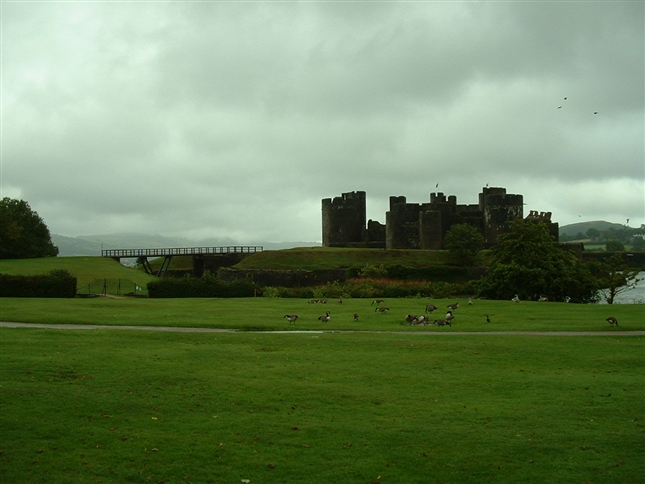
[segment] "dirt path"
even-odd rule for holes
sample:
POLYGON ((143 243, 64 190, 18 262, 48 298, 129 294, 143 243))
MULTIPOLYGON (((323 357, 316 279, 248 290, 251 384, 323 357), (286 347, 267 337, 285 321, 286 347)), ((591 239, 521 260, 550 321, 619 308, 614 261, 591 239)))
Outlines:
MULTIPOLYGON (((586 331, 573 332, 569 331, 551 331, 547 332, 529 331, 464 332, 447 330, 443 331, 363 331, 341 330, 301 330, 283 331, 253 331, 257 333, 274 333, 278 334, 301 333, 309 334, 314 333, 371 333, 415 335, 512 335, 535 336, 645 336, 645 331, 598 331, 594 332, 586 331)), ((0 322, 0 327, 15 328, 37 328, 67 330, 96 330, 100 329, 123 330, 158 331, 193 333, 248 333, 248 331, 241 331, 233 329, 211 328, 197 328, 154 326, 127 326, 105 325, 65 324, 44 324, 34 323, 0 322)))

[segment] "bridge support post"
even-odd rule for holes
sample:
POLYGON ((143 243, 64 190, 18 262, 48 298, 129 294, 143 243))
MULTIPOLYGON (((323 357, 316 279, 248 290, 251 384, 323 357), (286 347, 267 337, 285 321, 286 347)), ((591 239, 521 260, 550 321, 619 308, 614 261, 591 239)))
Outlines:
POLYGON ((204 260, 203 256, 199 255, 193 255, 192 260, 193 258, 193 276, 197 278, 199 278, 203 275, 204 269, 204 260))
POLYGON ((153 271, 146 256, 141 256, 137 259, 142 265, 144 269, 147 274, 154 275, 153 271))
POLYGON ((163 277, 165 276, 170 264, 171 258, 172 260, 172 255, 166 255, 157 273, 158 278, 159 277, 163 277))

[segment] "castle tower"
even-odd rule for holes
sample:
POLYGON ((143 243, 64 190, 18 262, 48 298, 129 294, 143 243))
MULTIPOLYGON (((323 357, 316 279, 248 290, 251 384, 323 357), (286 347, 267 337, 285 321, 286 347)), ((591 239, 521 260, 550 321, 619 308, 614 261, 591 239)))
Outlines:
POLYGON ((499 236, 510 230, 510 222, 519 218, 523 218, 523 195, 507 194, 505 188, 491 188, 485 187, 479 196, 480 206, 484 215, 484 235, 487 244, 492 245, 496 243, 499 236))
POLYGON ((433 210, 440 212, 440 221, 441 221, 439 237, 441 241, 441 246, 438 248, 443 248, 443 239, 454 223, 456 208, 456 203, 457 201, 456 196, 452 195, 446 197, 444 193, 440 192, 430 194, 430 205, 433 210))
POLYGON ((407 205, 405 196, 389 196, 389 210, 386 214, 386 249, 406 248, 406 236, 405 231, 406 215, 405 211, 407 205))
POLYGON ((366 195, 364 191, 344 193, 339 197, 322 199, 322 243, 323 247, 343 247, 353 243, 359 243, 363 241, 363 235, 366 230, 366 195))
POLYGON ((419 213, 419 248, 426 250, 437 250, 442 249, 443 241, 442 216, 442 212, 438 210, 428 210, 419 213))

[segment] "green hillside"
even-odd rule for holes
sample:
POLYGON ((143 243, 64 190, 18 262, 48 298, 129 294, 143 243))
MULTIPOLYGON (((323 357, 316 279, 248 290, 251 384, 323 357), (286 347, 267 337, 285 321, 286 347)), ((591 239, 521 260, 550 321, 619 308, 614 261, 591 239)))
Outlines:
MULTIPOLYGON (((386 266, 397 265, 416 267, 447 266, 447 251, 410 250, 356 249, 338 248, 306 247, 275 250, 267 250, 246 256, 242 261, 234 266, 239 269, 291 270, 317 270, 340 269, 363 266, 369 264, 374 266, 381 265, 386 266)), ((178 256, 172 258, 169 269, 191 270, 192 266, 192 256, 178 256)), ((156 269, 161 265, 163 258, 151 261, 151 266, 156 269)), ((486 263, 486 251, 483 251, 482 264, 486 263)))
MULTIPOLYGON (((146 293, 146 284, 156 278, 140 270, 126 267, 113 259, 100 257, 53 257, 49 258, 25 259, 8 259, 0 260, 0 273, 15 275, 29 275, 44 274, 54 270, 65 269, 77 278, 79 292, 83 292, 91 284, 97 284, 96 280, 109 280, 108 284, 114 285, 121 281, 122 292, 131 292, 135 284, 142 288, 142 292, 146 293)), ((108 289, 109 294, 114 292, 108 289)))
POLYGON ((311 270, 345 268, 367 265, 397 265, 421 267, 434 266, 442 266, 447 264, 447 253, 443 251, 408 250, 359 249, 329 248, 315 247, 313 248, 299 248, 276 251, 265 251, 249 256, 235 266, 240 269, 272 269, 276 270, 297 269, 311 270))
POLYGON ((591 221, 589 222, 583 222, 566 225, 559 228, 560 235, 566 234, 564 235, 574 236, 580 233, 585 234, 589 229, 593 228, 601 232, 605 231, 611 228, 618 230, 622 229, 626 226, 605 221, 591 221))

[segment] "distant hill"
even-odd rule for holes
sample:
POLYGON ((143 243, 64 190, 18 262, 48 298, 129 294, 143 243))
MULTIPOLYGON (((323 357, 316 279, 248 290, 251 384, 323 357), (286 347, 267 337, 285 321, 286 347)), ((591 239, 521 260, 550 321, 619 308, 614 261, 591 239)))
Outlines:
POLYGON ((255 245, 262 246, 267 250, 275 250, 299 247, 311 247, 320 246, 320 242, 281 242, 277 243, 267 242, 258 242, 242 243, 226 238, 214 238, 197 241, 192 241, 188 239, 166 237, 158 235, 151 235, 130 233, 122 234, 109 234, 88 236, 68 237, 52 233, 52 241, 59 249, 59 256, 100 256, 103 249, 162 248, 191 247, 211 247, 245 245, 255 245))
POLYGON ((579 233, 586 234, 587 230, 594 228, 602 232, 611 228, 618 230, 624 228, 624 225, 605 221, 591 221, 589 222, 583 222, 566 225, 559 227, 559 234, 561 235, 565 234, 569 236, 574 236, 579 233))
POLYGON ((52 241, 59 250, 59 257, 70 256, 99 256, 101 253, 101 244, 77 238, 66 237, 56 234, 52 234, 52 241))

